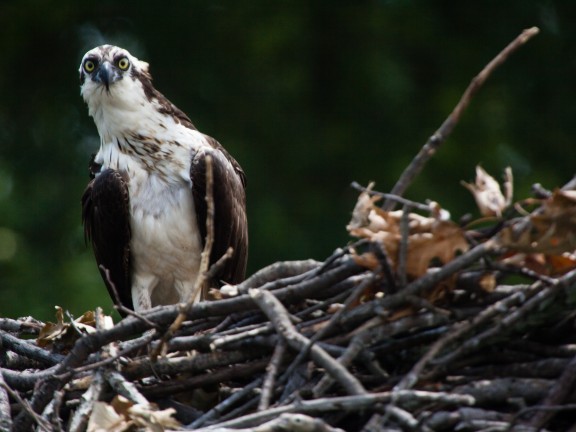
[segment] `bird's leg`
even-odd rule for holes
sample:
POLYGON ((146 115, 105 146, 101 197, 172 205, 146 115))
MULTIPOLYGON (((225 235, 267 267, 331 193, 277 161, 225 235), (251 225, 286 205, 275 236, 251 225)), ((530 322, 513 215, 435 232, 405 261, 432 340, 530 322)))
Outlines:
POLYGON ((143 275, 141 274, 133 274, 133 282, 131 290, 134 309, 137 312, 150 309, 152 306, 152 292, 158 282, 158 278, 156 276, 148 274, 143 275))

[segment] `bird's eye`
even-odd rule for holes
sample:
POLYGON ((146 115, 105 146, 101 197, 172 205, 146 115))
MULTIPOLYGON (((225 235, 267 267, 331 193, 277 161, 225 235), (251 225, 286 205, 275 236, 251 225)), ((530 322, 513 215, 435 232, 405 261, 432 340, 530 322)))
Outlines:
POLYGON ((84 62, 84 70, 89 73, 93 72, 96 66, 96 65, 95 61, 89 59, 84 62))
POLYGON ((127 57, 123 57, 118 60, 117 65, 121 70, 127 70, 129 67, 130 63, 127 57))

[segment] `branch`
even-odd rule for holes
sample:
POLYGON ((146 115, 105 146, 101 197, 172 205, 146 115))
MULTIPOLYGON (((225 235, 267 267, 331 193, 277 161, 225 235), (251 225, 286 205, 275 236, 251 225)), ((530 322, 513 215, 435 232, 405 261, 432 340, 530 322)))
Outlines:
MULTIPOLYGON (((551 410, 541 409, 533 418, 530 423, 538 429, 543 427, 558 412, 553 408, 567 402, 566 400, 570 395, 573 392, 576 381, 576 357, 575 355, 565 368, 559 378, 549 391, 548 394, 542 403, 538 408, 552 408, 551 410)), ((572 409, 576 409, 575 405, 572 409)))
MULTIPOLYGON (((536 26, 525 30, 517 37, 490 62, 486 65, 478 75, 474 77, 456 106, 439 128, 428 140, 417 155, 403 172, 391 191, 392 195, 402 196, 416 177, 435 153, 440 146, 448 137, 460 119, 461 115, 468 106, 473 97, 496 68, 505 62, 509 56, 527 42, 531 38, 539 33, 539 29, 536 26)), ((386 200, 384 207, 385 210, 391 210, 395 204, 390 200, 386 200)))
POLYGON ((309 259, 310 260, 277 262, 258 271, 244 281, 234 286, 237 293, 246 294, 249 288, 255 288, 259 287, 262 289, 272 290, 289 285, 300 282, 305 278, 310 276, 313 271, 321 266, 320 262, 309 259))
MULTIPOLYGON (((283 336, 287 344, 296 350, 301 351, 306 350, 310 345, 309 339, 297 332, 297 331, 291 322, 287 312, 278 299, 271 292, 252 289, 248 293, 268 317, 275 327, 279 334, 283 336)), ((310 347, 310 354, 313 360, 320 366, 326 369, 331 376, 341 385, 344 387, 349 394, 356 395, 365 394, 366 392, 361 383, 343 367, 321 348, 315 344, 310 347)))
POLYGON ((8 385, 4 381, 2 373, 0 373, 0 430, 8 431, 12 429, 12 421, 11 412, 7 389, 8 385))
POLYGON ((0 330, 0 346, 7 350, 10 350, 46 366, 52 366, 61 362, 65 357, 61 355, 51 353, 44 349, 32 344, 30 341, 20 339, 0 330))
MULTIPOLYGON (((376 393, 328 398, 312 400, 304 400, 288 405, 272 408, 268 410, 248 415, 232 420, 218 424, 218 427, 227 428, 225 427, 235 428, 255 426, 285 413, 313 414, 322 412, 337 411, 358 412, 381 403, 389 403, 392 399, 392 392, 376 393)), ((453 406, 464 405, 474 405, 475 399, 468 395, 434 392, 407 390, 409 391, 401 391, 394 395, 396 401, 399 406, 406 404, 413 406, 420 406, 430 403, 453 406)))
POLYGON ((211 427, 200 429, 194 429, 198 432, 276 432, 280 431, 303 432, 345 432, 341 429, 330 426, 320 419, 314 418, 301 414, 294 414, 284 413, 278 417, 256 427, 245 428, 241 429, 233 428, 211 427))
POLYGON ((269 408, 273 395, 274 395, 276 378, 281 363, 283 359, 286 348, 286 343, 282 338, 276 347, 268 365, 266 368, 266 375, 263 382, 260 400, 258 407, 258 411, 263 411, 269 408))

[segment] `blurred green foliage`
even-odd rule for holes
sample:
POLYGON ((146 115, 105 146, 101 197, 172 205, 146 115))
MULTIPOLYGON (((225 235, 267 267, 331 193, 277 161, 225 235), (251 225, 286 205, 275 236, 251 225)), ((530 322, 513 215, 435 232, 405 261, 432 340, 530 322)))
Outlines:
POLYGON ((472 77, 525 27, 540 26, 542 33, 518 52, 494 74, 475 99, 456 130, 408 192, 410 199, 438 201, 456 217, 476 210, 472 199, 458 181, 472 179, 477 162, 497 176, 507 164, 514 168, 517 197, 526 196, 535 181, 549 188, 565 183, 574 173, 575 110, 576 2, 524 0, 471 2, 394 0, 345 2, 341 1, 149 1, 3 0, 0 4, 0 316, 52 318, 54 305, 60 305, 75 315, 100 305, 111 311, 111 304, 89 249, 85 246, 80 220, 80 198, 87 180, 87 162, 98 146, 97 132, 79 95, 78 66, 84 51, 102 43, 119 44, 150 64, 157 88, 188 114, 200 130, 219 139, 247 171, 250 231, 250 273, 276 260, 323 258, 348 241, 345 227, 357 196, 349 187, 350 181, 377 181, 377 190, 388 191, 409 161, 454 106, 472 77))

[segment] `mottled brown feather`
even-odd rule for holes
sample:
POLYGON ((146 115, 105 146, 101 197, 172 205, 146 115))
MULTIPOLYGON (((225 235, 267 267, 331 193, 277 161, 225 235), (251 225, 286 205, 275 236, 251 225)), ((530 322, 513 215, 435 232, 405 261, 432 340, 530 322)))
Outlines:
POLYGON ((133 68, 131 71, 131 75, 133 79, 138 79, 142 84, 144 92, 148 101, 152 102, 156 101, 159 105, 159 112, 173 117, 178 122, 186 127, 195 130, 196 129, 189 117, 182 111, 169 101, 164 95, 153 87, 151 74, 147 71, 140 71, 133 68))
POLYGON ((82 197, 82 215, 85 237, 91 242, 96 260, 103 279, 113 300, 115 301, 114 288, 122 305, 133 310, 131 291, 131 283, 130 236, 131 238, 129 196, 126 181, 118 171, 107 169, 90 181, 82 197), (110 274, 110 281, 100 267, 106 268, 110 274), (110 282, 114 284, 113 288, 110 282))
POLYGON ((204 149, 193 156, 190 172, 192 183, 192 189, 198 225, 204 244, 207 232, 206 223, 207 212, 206 191, 206 155, 211 154, 213 161, 213 196, 215 209, 214 222, 214 242, 210 258, 211 265, 224 255, 228 247, 232 247, 234 251, 232 258, 228 261, 222 270, 211 282, 211 286, 220 286, 223 282, 233 284, 241 282, 245 276, 248 247, 248 230, 245 206, 245 187, 246 181, 244 173, 239 165, 215 139, 206 136, 211 146, 209 150, 204 149))

